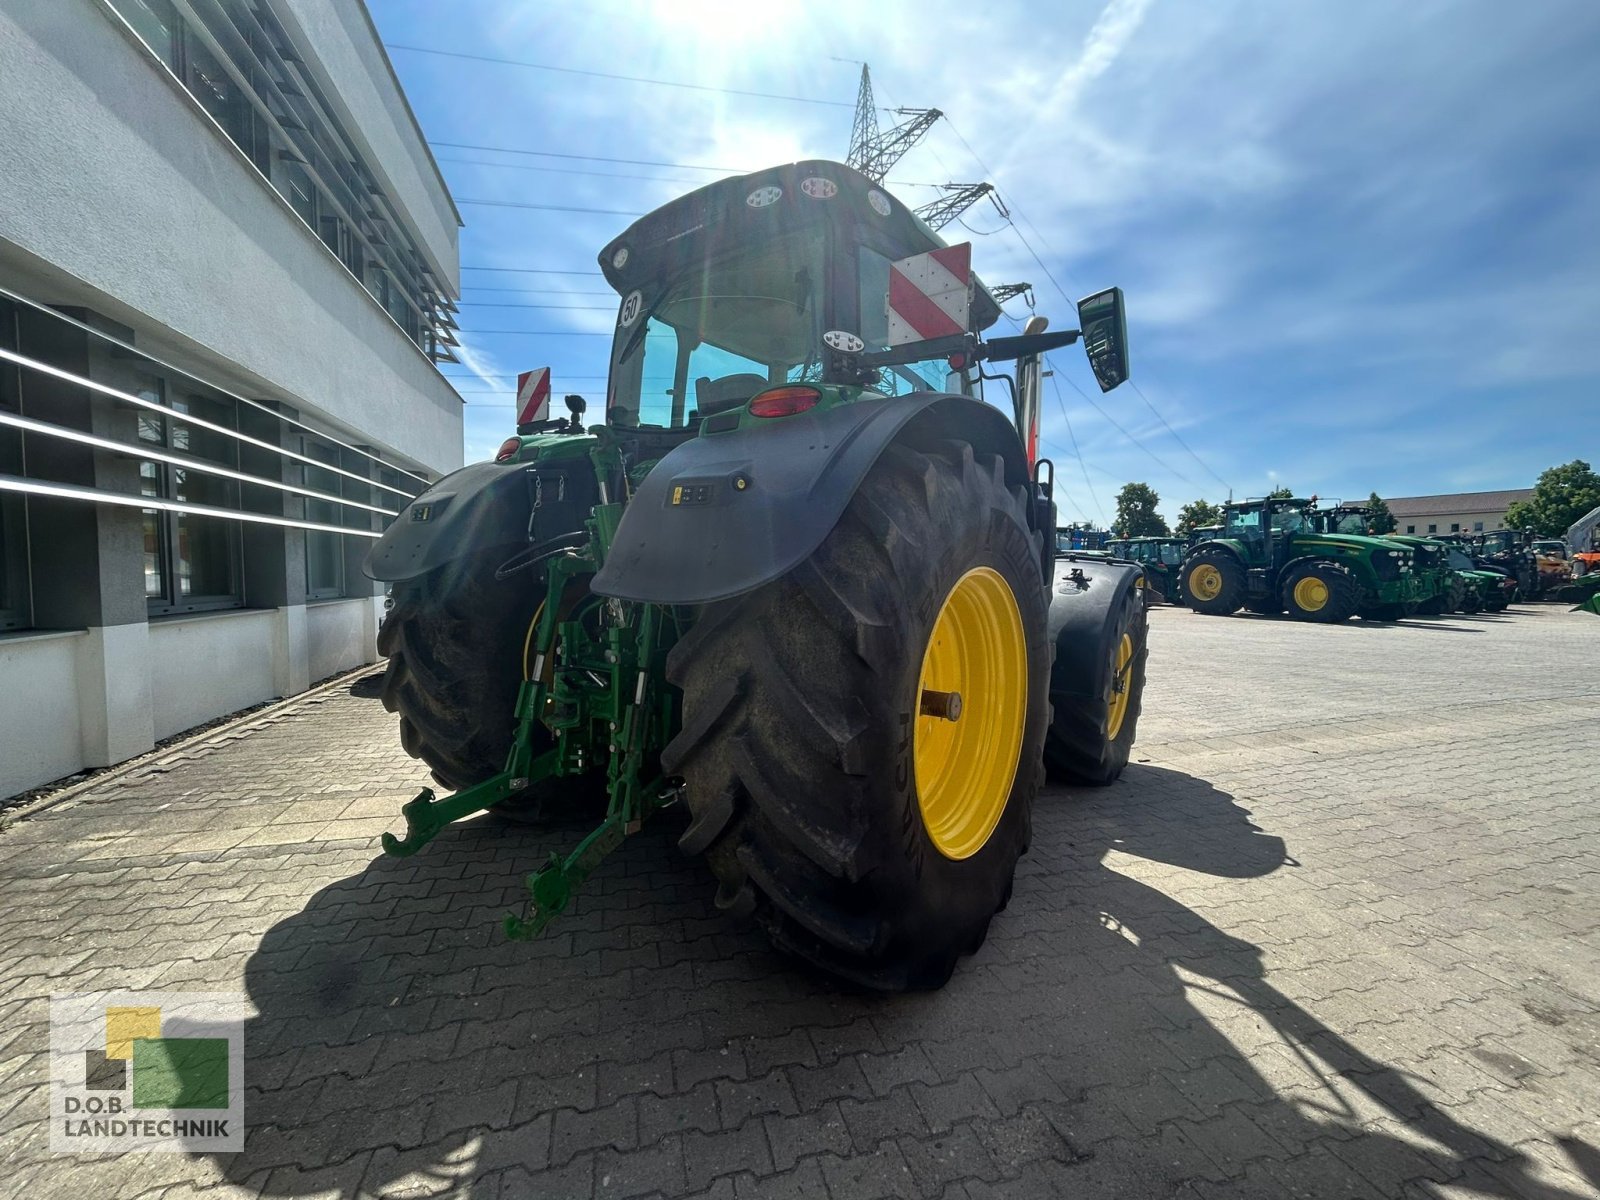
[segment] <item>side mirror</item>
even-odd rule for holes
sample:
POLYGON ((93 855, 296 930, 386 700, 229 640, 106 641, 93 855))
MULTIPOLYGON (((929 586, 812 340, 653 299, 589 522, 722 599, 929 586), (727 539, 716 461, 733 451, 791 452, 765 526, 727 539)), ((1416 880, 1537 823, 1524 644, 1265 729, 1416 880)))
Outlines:
POLYGON ((1079 300, 1078 311, 1084 346, 1093 372, 1102 391, 1109 392, 1127 379, 1129 372, 1126 325, 1123 295, 1120 288, 1114 287, 1079 300))

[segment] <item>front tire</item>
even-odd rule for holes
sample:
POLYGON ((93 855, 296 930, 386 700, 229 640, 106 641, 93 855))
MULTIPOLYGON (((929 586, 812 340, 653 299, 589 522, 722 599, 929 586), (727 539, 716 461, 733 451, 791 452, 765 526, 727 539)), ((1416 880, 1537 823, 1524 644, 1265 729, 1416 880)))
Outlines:
POLYGON ((692 821, 680 844, 687 853, 704 854, 719 883, 718 906, 754 915, 777 946, 828 972, 877 989, 894 991, 942 986, 959 956, 975 951, 1010 894, 1015 864, 1031 838, 1031 807, 1041 782, 1049 668, 1041 536, 1027 528, 1027 492, 1008 490, 1000 457, 977 461, 966 443, 942 442, 924 451, 893 444, 869 473, 833 532, 799 569, 747 595, 709 606, 668 657, 668 679, 683 690, 683 726, 662 758, 667 772, 683 775, 692 821), (947 697, 962 694, 957 717, 925 715, 929 695, 947 697), (971 620, 946 626, 954 605, 971 620))
POLYGON ((1360 600, 1360 591, 1355 579, 1341 567, 1331 562, 1312 562, 1302 564, 1289 572, 1282 586, 1281 593, 1284 607, 1294 619, 1327 624, 1343 623, 1356 613, 1360 600))
POLYGON ((1246 578, 1244 566, 1232 555, 1222 551, 1200 551, 1183 564, 1184 589, 1193 610, 1209 615, 1229 615, 1238 610, 1244 602, 1246 591, 1246 578))
POLYGON ((1115 781, 1127 767, 1141 710, 1148 655, 1148 617, 1136 589, 1129 589, 1115 620, 1106 626, 1100 658, 1107 668, 1103 690, 1091 697, 1052 692, 1053 717, 1043 753, 1049 778, 1080 785, 1105 786, 1115 781))

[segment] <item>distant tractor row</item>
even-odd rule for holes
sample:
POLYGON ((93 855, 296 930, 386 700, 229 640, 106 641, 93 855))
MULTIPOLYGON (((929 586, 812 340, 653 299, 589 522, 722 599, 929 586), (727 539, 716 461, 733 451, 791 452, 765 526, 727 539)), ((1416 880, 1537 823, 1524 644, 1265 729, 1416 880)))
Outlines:
POLYGON ((1209 615, 1227 615, 1242 610, 1263 614, 1287 613, 1298 620, 1338 624, 1355 616, 1384 622, 1408 616, 1501 611, 1514 601, 1553 593, 1569 576, 1551 571, 1531 537, 1506 530, 1474 538, 1371 534, 1372 514, 1365 506, 1340 504, 1319 507, 1315 498, 1272 498, 1226 504, 1223 524, 1195 530, 1188 538, 1156 537, 1110 540, 1106 551, 1144 564, 1152 600, 1165 599, 1209 615))

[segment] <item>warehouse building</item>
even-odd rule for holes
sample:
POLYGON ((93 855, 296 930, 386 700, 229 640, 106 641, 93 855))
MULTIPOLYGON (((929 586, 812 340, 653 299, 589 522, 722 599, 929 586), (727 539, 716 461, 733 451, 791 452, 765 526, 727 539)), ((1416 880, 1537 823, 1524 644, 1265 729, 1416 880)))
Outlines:
POLYGON ((372 660, 383 595, 359 570, 367 546, 410 496, 462 461, 462 403, 436 366, 452 357, 459 217, 361 0, 0 0, 0 344, 0 797, 149 750, 157 740, 372 660))
POLYGON ((1397 524, 1397 531, 1408 534, 1468 533, 1491 531, 1504 527, 1506 512, 1514 502, 1529 500, 1534 493, 1531 488, 1386 499, 1386 503, 1397 524))

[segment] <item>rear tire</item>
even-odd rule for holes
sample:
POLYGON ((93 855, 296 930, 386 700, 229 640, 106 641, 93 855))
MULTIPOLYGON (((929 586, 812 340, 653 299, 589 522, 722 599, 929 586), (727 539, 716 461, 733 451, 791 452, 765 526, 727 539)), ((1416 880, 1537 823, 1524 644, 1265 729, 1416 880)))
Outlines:
POLYGON ((1053 717, 1044 748, 1045 771, 1052 780, 1091 786, 1108 786, 1122 774, 1130 757, 1142 704, 1148 654, 1148 618, 1137 589, 1130 589, 1115 620, 1107 629, 1100 657, 1109 667, 1105 688, 1095 697, 1051 693, 1053 717), (1127 700, 1119 722, 1116 718, 1118 683, 1126 690, 1127 700), (1124 637, 1128 639, 1127 656, 1118 670, 1124 637))
MULTIPOLYGON (((750 594, 709 606, 668 657, 667 675, 683 691, 683 728, 663 755, 664 770, 684 777, 692 823, 679 844, 687 853, 704 854, 719 883, 718 906, 755 916, 778 947, 834 975, 885 991, 940 987, 959 956, 976 951, 1009 895, 1016 862, 1031 838, 1031 808, 1042 778, 1049 667, 1041 535, 1028 530, 1026 490, 1008 490, 1000 457, 976 461, 967 443, 942 442, 924 452, 893 444, 869 473, 833 532, 801 567, 750 594), (1003 649, 1026 662, 1018 696, 1026 701, 1008 735, 1021 737, 1016 757, 989 794, 1000 808, 988 836, 967 857, 946 857, 930 835, 918 783, 923 731, 919 690, 926 646, 953 588, 981 567, 1001 578, 1012 595, 1020 621, 1003 649)), ((987 720, 974 693, 957 720, 987 720)))
POLYGON ((1354 578, 1343 568, 1333 563, 1316 561, 1300 565, 1289 572, 1283 583, 1281 591, 1284 607, 1293 619, 1328 624, 1344 622, 1356 613, 1360 599, 1360 590, 1354 578))
POLYGON ((1242 606, 1246 592, 1246 576, 1244 567, 1234 556, 1223 551, 1208 550, 1198 552, 1183 564, 1183 587, 1191 609, 1209 615, 1230 615, 1242 606))
MULTIPOLYGON (((400 742, 408 754, 425 762, 440 785, 455 792, 489 779, 504 768, 516 726, 515 705, 521 685, 524 643, 543 592, 527 572, 497 581, 495 571, 515 548, 500 547, 456 560, 417 579, 392 585, 393 605, 378 631, 377 648, 388 660, 379 695, 385 708, 400 717, 400 742)), ((504 816, 525 820, 535 818, 545 800, 579 798, 604 785, 594 775, 550 780, 494 808, 504 816)), ((549 747, 549 734, 540 725, 534 729, 535 754, 549 747)))

